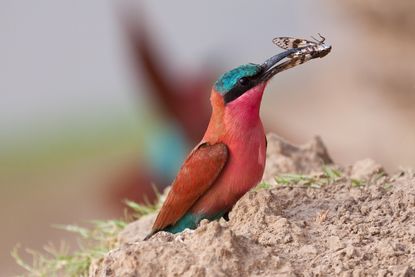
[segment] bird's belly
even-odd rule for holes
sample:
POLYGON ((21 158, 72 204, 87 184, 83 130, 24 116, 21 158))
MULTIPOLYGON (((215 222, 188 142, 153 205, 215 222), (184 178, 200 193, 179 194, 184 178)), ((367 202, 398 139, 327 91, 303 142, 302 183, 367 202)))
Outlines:
POLYGON ((262 126, 253 132, 250 136, 247 136, 243 139, 231 140, 227 142, 230 154, 230 156, 225 167, 213 185, 195 204, 190 211, 193 213, 206 215, 210 217, 229 211, 236 202, 248 191, 257 184, 261 179, 264 171, 266 154, 266 144, 265 137, 262 126))

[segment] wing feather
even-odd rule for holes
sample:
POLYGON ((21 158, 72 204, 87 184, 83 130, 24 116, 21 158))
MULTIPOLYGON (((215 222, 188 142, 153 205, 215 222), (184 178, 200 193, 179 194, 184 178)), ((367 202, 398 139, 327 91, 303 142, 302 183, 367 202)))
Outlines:
POLYGON ((172 187, 156 219, 152 229, 152 234, 167 227, 176 223, 193 205, 212 185, 223 169, 228 159, 228 149, 225 143, 217 143, 212 145, 205 143, 195 148, 184 162, 176 178, 173 182, 172 187))

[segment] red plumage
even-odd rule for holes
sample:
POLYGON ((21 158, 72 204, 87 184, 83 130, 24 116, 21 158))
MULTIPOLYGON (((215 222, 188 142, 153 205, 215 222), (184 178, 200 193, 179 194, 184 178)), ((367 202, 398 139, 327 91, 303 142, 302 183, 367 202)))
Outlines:
POLYGON ((264 131, 259 115, 259 108, 265 84, 261 84, 253 88, 237 99, 225 105, 222 96, 213 89, 211 96, 211 102, 213 110, 208 128, 200 144, 190 154, 183 164, 161 209, 154 224, 150 235, 169 226, 173 225, 187 213, 206 216, 212 216, 219 213, 229 211, 239 198, 259 182, 262 176, 265 164, 265 152, 266 144, 264 131))
POLYGON ((211 186, 223 168, 228 158, 228 151, 227 146, 223 143, 218 143, 211 145, 207 143, 203 143, 194 149, 185 161, 172 185, 171 191, 169 193, 162 208, 159 213, 153 226, 153 233, 168 226, 176 223, 189 209, 211 186))

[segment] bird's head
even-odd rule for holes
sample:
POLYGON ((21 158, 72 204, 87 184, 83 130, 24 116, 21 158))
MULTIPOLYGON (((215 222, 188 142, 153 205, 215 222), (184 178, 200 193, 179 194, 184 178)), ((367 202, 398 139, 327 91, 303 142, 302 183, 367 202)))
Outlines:
POLYGON ((225 107, 232 106, 239 106, 243 107, 242 103, 249 106, 255 106, 259 107, 265 87, 269 80, 279 72, 284 70, 283 64, 277 64, 282 60, 298 50, 295 49, 291 49, 274 56, 265 61, 263 64, 253 64, 253 63, 242 65, 227 72, 220 77, 216 82, 213 88, 213 98, 220 98, 221 102, 225 107))
POLYGON ((279 64, 279 62, 299 50, 297 49, 291 49, 274 56, 265 61, 263 64, 250 64, 242 65, 223 74, 216 82, 213 87, 211 96, 212 114, 207 133, 207 137, 211 140, 217 139, 220 134, 224 133, 226 128, 238 126, 239 129, 244 126, 248 128, 258 123, 259 117, 259 112, 262 96, 267 83, 276 74, 290 67, 288 61, 279 64))
POLYGON ((242 65, 223 74, 216 82, 213 87, 211 96, 212 114, 208 129, 203 140, 210 141, 218 141, 222 135, 229 134, 229 128, 237 128, 236 133, 241 133, 243 128, 250 128, 259 122, 259 112, 262 96, 267 83, 274 75, 288 68, 287 65, 290 61, 278 64, 282 60, 299 50, 297 49, 291 49, 271 57, 262 64, 250 64, 242 65))
POLYGON ((291 49, 276 55, 270 58, 262 64, 253 64, 253 63, 242 65, 223 74, 216 82, 214 86, 214 92, 221 96, 225 105, 228 105, 240 98, 248 98, 250 94, 254 98, 260 97, 259 102, 263 92, 269 80, 279 72, 283 71, 284 67, 278 67, 278 63, 285 58, 296 51, 295 49, 291 49))

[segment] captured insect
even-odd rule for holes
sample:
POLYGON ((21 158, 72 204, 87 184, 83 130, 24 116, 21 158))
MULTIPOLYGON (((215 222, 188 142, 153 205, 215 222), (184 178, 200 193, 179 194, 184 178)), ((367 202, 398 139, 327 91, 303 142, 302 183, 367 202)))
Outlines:
POLYGON ((329 45, 324 44, 325 38, 319 33, 320 40, 313 37, 312 38, 314 41, 303 39, 288 37, 277 37, 272 40, 274 44, 281 48, 286 50, 291 49, 298 49, 298 51, 293 54, 289 57, 294 58, 300 57, 305 60, 303 61, 319 57, 321 58, 327 55, 331 51, 332 47, 329 45))
MULTIPOLYGON (((288 55, 289 60, 277 65, 272 69, 272 73, 280 72, 304 63, 312 59, 317 58, 321 58, 327 55, 331 51, 332 47, 329 45, 324 44, 325 38, 321 34, 317 34, 322 38, 318 40, 312 37, 314 41, 289 37, 277 37, 273 39, 273 43, 279 47, 288 51, 292 51, 292 54, 288 55)), ((271 57, 270 61, 266 61, 265 64, 273 62, 271 57)))

